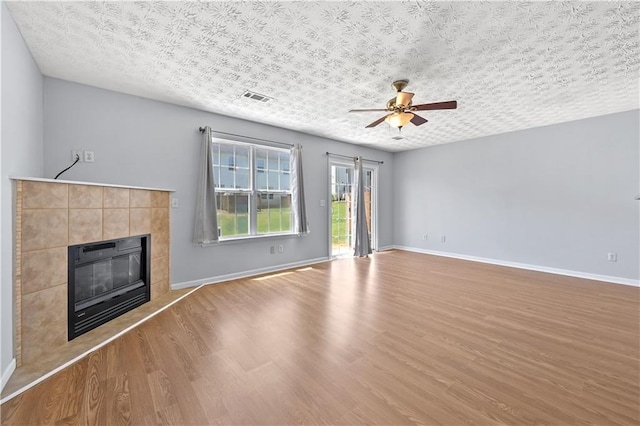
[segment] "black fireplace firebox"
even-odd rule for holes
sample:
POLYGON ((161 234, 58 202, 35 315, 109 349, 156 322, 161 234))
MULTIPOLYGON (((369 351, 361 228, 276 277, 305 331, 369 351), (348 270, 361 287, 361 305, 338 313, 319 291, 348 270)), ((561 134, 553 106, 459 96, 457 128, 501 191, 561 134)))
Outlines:
POLYGON ((150 300, 150 234, 127 238, 70 246, 68 252, 68 340, 71 340, 150 300))

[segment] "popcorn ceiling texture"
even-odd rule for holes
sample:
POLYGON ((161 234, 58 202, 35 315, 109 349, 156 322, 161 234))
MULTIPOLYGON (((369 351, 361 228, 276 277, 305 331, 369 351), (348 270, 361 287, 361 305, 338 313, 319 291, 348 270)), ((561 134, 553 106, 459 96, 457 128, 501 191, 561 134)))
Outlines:
POLYGON ((638 77, 640 68, 640 3, 628 2, 371 2, 41 2, 6 2, 13 17, 44 75, 117 91, 391 151, 399 151, 635 109, 639 107, 638 77), (402 77, 411 80, 406 91, 415 92, 414 104, 458 100, 458 110, 420 113, 430 122, 419 127, 407 126, 400 141, 391 139, 399 132, 383 123, 375 129, 363 128, 383 113, 346 113, 351 108, 382 108, 394 94, 389 83, 402 77), (275 98, 271 103, 261 103, 240 97, 246 89, 275 98))

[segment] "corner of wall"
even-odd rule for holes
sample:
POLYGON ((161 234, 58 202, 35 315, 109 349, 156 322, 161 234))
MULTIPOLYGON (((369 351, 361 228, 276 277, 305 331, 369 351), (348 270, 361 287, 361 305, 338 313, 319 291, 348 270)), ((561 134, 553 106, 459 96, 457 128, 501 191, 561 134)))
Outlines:
POLYGON ((44 173, 43 112, 43 77, 38 66, 15 23, 4 1, 0 5, 0 31, 2 43, 0 54, 0 83, 2 87, 0 105, 11 105, 11 108, 0 109, 0 164, 0 240, 2 244, 0 267, 0 370, 2 372, 2 386, 11 375, 16 364, 14 343, 15 329, 14 297, 13 293, 15 261, 13 255, 13 248, 15 227, 13 215, 14 201, 13 185, 9 177, 17 175, 39 177, 44 173))
POLYGON ((2 373, 0 384, 0 392, 2 391, 16 368, 16 360, 14 357, 10 362, 9 364, 2 373))
MULTIPOLYGON (((2 50, 0 47, 0 160, 2 157, 2 148, 3 144, 2 135, 2 99, 1 94, 3 93, 2 88, 2 56, 1 52, 2 50)), ((7 365, 8 371, 2 373, 0 385, 0 392, 1 392, 9 378, 15 369, 15 358, 7 365), (13 369, 9 368, 13 365, 13 369)), ((3 213, 1 207, 1 203, 3 191, 2 190, 3 185, 0 183, 0 241, 2 241, 2 219, 3 213)), ((1 41, 2 29, 2 19, 4 12, 5 5, 3 0, 0 9, 0 39, 1 41)), ((2 262, 0 258, 0 295, 2 292, 2 283, 3 273, 2 262)), ((0 303, 0 330, 3 330, 3 323, 2 306, 0 303)), ((2 161, 0 161, 0 176, 4 177, 2 170, 2 161)), ((4 364, 1 359, 0 360, 0 366, 4 364)), ((0 334, 0 342, 2 342, 2 337, 0 334)), ((0 358, 3 356, 0 353, 0 358)))

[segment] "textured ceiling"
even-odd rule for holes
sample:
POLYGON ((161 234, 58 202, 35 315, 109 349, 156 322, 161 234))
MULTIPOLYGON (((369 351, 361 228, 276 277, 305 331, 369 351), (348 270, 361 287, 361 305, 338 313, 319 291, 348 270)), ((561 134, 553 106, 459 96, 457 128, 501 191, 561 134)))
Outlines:
POLYGON ((632 2, 432 2, 412 1, 390 2, 88 2, 6 2, 40 68, 45 75, 355 143, 396 151, 472 138, 639 108, 640 4, 632 2), (395 95, 389 84, 400 77, 411 80, 406 90, 416 93, 413 104, 458 100, 458 110, 422 112, 428 124, 403 127, 401 140, 391 139, 399 133, 384 123, 370 130, 363 127, 383 115, 375 112, 347 113, 352 108, 381 108, 395 95), (246 89, 275 98, 266 104, 241 97, 246 89))

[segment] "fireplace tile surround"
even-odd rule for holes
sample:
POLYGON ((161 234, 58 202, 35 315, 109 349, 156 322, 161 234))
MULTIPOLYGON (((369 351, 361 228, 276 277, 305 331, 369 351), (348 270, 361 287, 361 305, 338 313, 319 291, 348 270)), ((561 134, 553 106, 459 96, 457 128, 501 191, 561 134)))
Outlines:
POLYGON ((72 245, 151 233, 151 301, 156 300, 169 292, 170 262, 170 190, 72 182, 61 182, 43 179, 15 178, 15 323, 16 363, 18 367, 35 362, 58 348, 63 350, 67 343, 67 246, 72 245))

